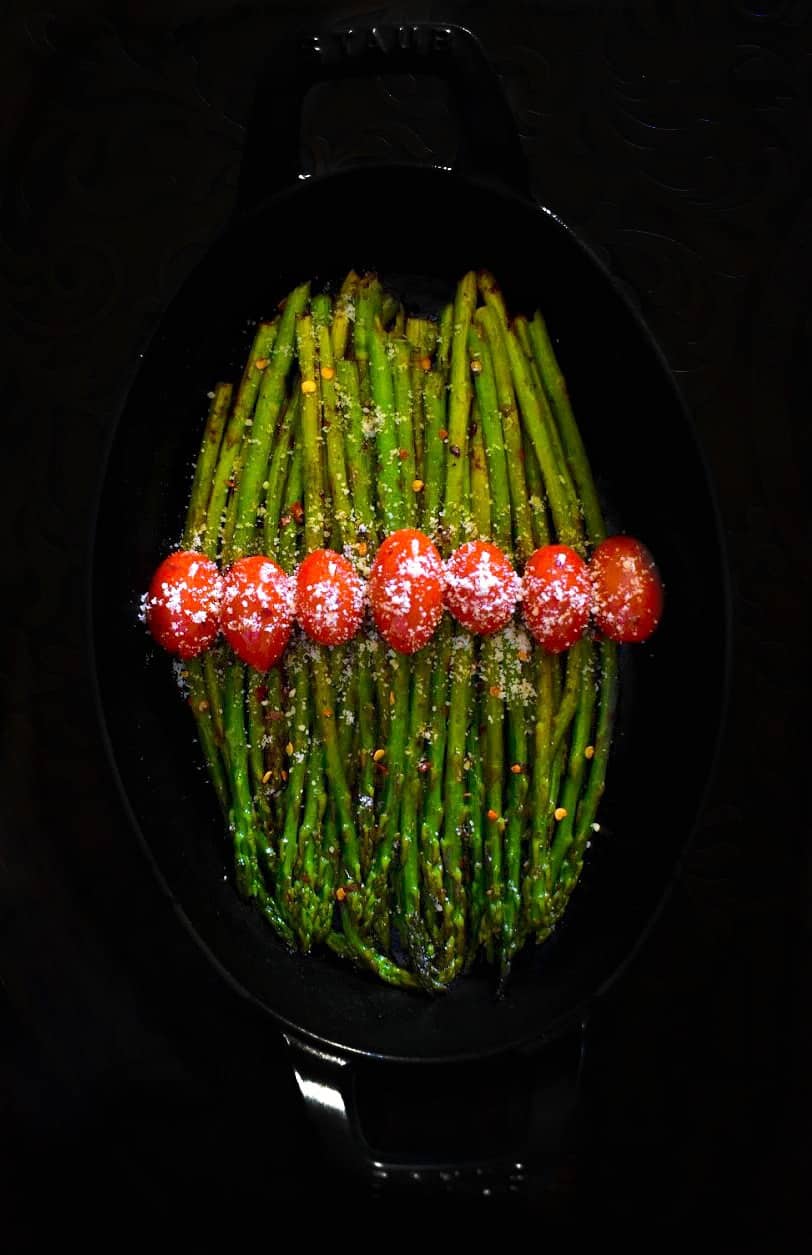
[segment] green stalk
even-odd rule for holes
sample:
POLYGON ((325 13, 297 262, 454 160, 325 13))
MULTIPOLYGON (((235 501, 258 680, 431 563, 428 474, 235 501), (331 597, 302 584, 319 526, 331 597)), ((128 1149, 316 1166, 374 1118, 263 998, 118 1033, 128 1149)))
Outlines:
POLYGON ((256 362, 267 358, 273 346, 279 325, 275 321, 258 325, 224 436, 211 488, 204 537, 204 551, 209 557, 216 558, 225 522, 226 499, 238 473, 238 464, 246 423, 251 419, 264 367, 257 367, 256 362))
POLYGON ((279 527, 284 489, 291 457, 291 443, 299 424, 301 395, 298 378, 294 378, 295 391, 288 401, 279 428, 266 480, 263 486, 265 490, 264 537, 264 552, 269 555, 276 555, 279 539, 279 527))
POLYGON ((303 459, 301 442, 295 439, 290 455, 287 480, 284 491, 284 504, 276 546, 276 559, 288 574, 292 574, 299 558, 301 531, 294 507, 303 507, 303 459))
POLYGON ((416 495, 412 487, 416 474, 414 431, 413 427, 409 348, 405 340, 390 340, 393 374, 396 434, 400 475, 400 490, 402 502, 402 515, 406 526, 415 527, 417 520, 417 508, 416 495))
POLYGON ((476 302, 476 275, 470 271, 459 282, 455 299, 451 349, 451 385, 448 408, 448 455, 445 499, 444 520, 449 542, 452 548, 459 544, 464 532, 463 513, 469 504, 464 501, 464 487, 465 469, 468 463, 468 428, 472 397, 467 341, 469 328, 476 302))
POLYGON ((222 763, 220 751, 210 710, 210 705, 200 658, 191 658, 185 664, 189 704, 193 714, 210 777, 221 807, 226 815, 229 810, 229 789, 222 763))
POLYGON ((437 371, 431 371, 426 376, 423 395, 425 438, 425 452, 423 506, 424 525, 429 535, 438 539, 439 521, 443 503, 446 473, 447 445, 446 416, 446 385, 443 375, 437 371))
MULTIPOLYGON (((328 660, 323 649, 314 652, 312 665, 314 698, 325 756, 327 776, 331 785, 342 847, 342 872, 348 883, 360 882, 360 851, 352 804, 342 760, 334 716, 335 703, 328 660)), ((308 552, 323 546, 324 526, 322 465, 319 446, 321 436, 318 386, 315 392, 304 396, 302 406, 302 429, 305 506, 305 546, 308 552)), ((315 348, 312 317, 305 315, 300 318, 297 330, 297 342, 303 379, 314 378, 315 348)))
POLYGON ((241 896, 252 898, 259 895, 260 873, 258 868, 253 801, 250 788, 245 723, 245 666, 236 660, 229 665, 226 674, 224 698, 225 748, 233 789, 233 802, 228 816, 233 837, 236 883, 241 896))
POLYGON ((480 656, 484 690, 482 701, 484 721, 484 755, 485 826, 484 847, 488 927, 487 936, 494 939, 501 938, 504 920, 503 836, 506 826, 504 811, 504 720, 505 714, 498 637, 492 636, 483 639, 480 656))
POLYGON ((445 763, 448 721, 448 681, 451 652, 451 621, 446 615, 439 625, 436 637, 428 648, 432 655, 430 704, 429 741, 427 755, 426 788, 423 795, 422 821, 420 827, 420 856, 427 922, 430 934, 437 943, 445 939, 442 926, 451 916, 443 875, 443 865, 440 841, 444 815, 444 795, 445 763))
POLYGON ((541 313, 537 311, 529 327, 529 335, 533 354, 539 370, 541 380, 557 424, 568 464, 579 494, 588 536, 593 544, 599 543, 605 536, 603 517, 585 449, 570 403, 566 382, 558 364, 547 328, 541 313))
POLYGON ((332 343, 333 353, 336 359, 341 359, 345 357, 349 336, 350 326, 355 316, 355 304, 357 297, 359 281, 359 276, 354 270, 350 270, 342 283, 336 303, 335 312, 332 325, 332 343))
POLYGON ((195 469, 182 544, 184 549, 203 549, 206 531, 207 508, 211 492, 211 480, 218 458, 232 393, 231 383, 217 383, 210 405, 201 447, 195 469))
MULTIPOLYGON (((525 563, 536 547, 549 541, 549 534, 543 509, 533 514, 530 509, 525 467, 525 459, 519 413, 515 398, 509 362, 498 318, 490 308, 482 307, 476 311, 475 320, 477 329, 484 333, 485 342, 490 350, 494 384, 501 420, 513 521, 514 551, 519 563, 525 563)), ((487 362, 483 355, 483 375, 487 369, 487 362)))
POLYGON ((491 505, 490 484, 483 440, 482 426, 477 409, 475 409, 470 440, 470 483, 472 516, 475 534, 477 538, 489 540, 492 534, 491 521, 491 505))
POLYGON ((484 845, 486 817, 483 758, 481 740, 484 718, 483 698, 481 694, 469 723, 467 751, 467 761, 471 764, 468 772, 469 840, 469 866, 470 922, 468 946, 468 963, 473 962, 483 938, 483 926, 486 916, 485 850, 484 845))
POLYGON ((416 655, 414 662, 408 733, 406 741, 399 830, 400 834, 400 863, 401 873, 400 896, 401 919, 405 943, 413 964, 422 979, 430 970, 433 949, 430 945, 427 930, 421 911, 420 862, 420 834, 418 822, 421 797, 421 774, 419 767, 422 757, 425 731, 429 712, 432 662, 432 651, 424 649, 416 655))
POLYGON ((238 489, 234 535, 223 558, 227 562, 244 555, 253 539, 270 452, 284 399, 286 384, 293 360, 297 319, 306 306, 309 294, 309 284, 304 284, 292 291, 287 297, 268 365, 263 372, 251 427, 251 434, 238 489))
POLYGON ((590 742, 595 701, 594 658, 592 643, 584 640, 585 647, 578 704, 575 717, 569 758, 561 805, 566 812, 564 817, 558 824, 552 844, 550 863, 551 881, 555 885, 565 856, 568 852, 573 839, 575 815, 586 765, 585 751, 590 742))
POLYGON ((340 550, 351 532, 352 503, 349 490, 347 466, 345 461, 342 413, 337 405, 335 375, 335 363, 329 323, 330 315, 329 299, 325 296, 317 296, 312 303, 314 324, 317 330, 317 345, 318 351, 322 413, 322 428, 326 441, 326 453, 327 475, 332 497, 333 515, 338 534, 337 543, 340 550))
POLYGON ((401 487, 399 446, 395 415, 394 389, 387 349, 387 341, 379 319, 374 321, 369 333, 370 367, 370 380, 375 412, 376 439, 378 459, 378 502, 384 533, 391 533, 405 526, 406 513, 401 487))
POLYGON ((601 684, 592 763, 586 788, 577 809, 573 842, 562 864, 559 880, 563 892, 569 894, 582 870, 584 851, 592 832, 599 802, 604 790, 607 765, 611 744, 618 689, 618 648, 612 641, 604 640, 598 645, 601 684))
POLYGON ((537 650, 535 660, 536 700, 530 810, 532 818, 530 836, 529 866, 524 888, 524 903, 526 924, 531 929, 539 929, 546 921, 546 910, 550 887, 546 873, 547 862, 546 849, 551 801, 553 687, 552 683, 554 658, 541 650, 537 650))
POLYGON ((360 527, 365 528, 365 534, 372 534, 374 528, 369 469, 370 456, 365 447, 358 367, 354 361, 338 360, 336 364, 337 398, 339 408, 343 413, 342 426, 346 448, 346 462, 354 514, 360 527))
POLYGON ((467 792, 465 780, 465 754, 474 662, 474 643, 471 634, 460 630, 452 641, 450 681, 451 703, 449 707, 445 772, 445 818, 441 843, 447 888, 447 909, 449 913, 446 931, 450 938, 445 965, 445 979, 452 979, 460 970, 465 958, 466 938, 466 899, 462 861, 462 836, 468 815, 468 799, 463 795, 467 792))
MULTIPOLYGON (((480 326, 474 321, 469 331, 468 343, 472 361, 478 363, 479 369, 473 373, 489 481, 492 537, 494 543, 508 553, 512 550, 510 487, 502 424, 490 347, 480 326)), ((530 532, 530 520, 522 516, 522 524, 530 532)), ((526 503, 522 506, 526 513, 526 503)))
POLYGON ((287 672, 289 685, 295 692, 295 703, 288 752, 286 763, 288 778, 283 797, 285 805, 285 818, 279 845, 279 865, 276 883, 276 897, 282 912, 290 919, 295 918, 295 899, 293 877, 298 851, 299 816, 306 784, 306 771, 311 745, 311 710, 310 685, 304 639, 300 639, 288 647, 287 672))
POLYGON ((451 345, 454 322, 454 304, 448 304, 442 310, 438 326, 438 332, 436 356, 436 367, 446 375, 450 365, 451 345))

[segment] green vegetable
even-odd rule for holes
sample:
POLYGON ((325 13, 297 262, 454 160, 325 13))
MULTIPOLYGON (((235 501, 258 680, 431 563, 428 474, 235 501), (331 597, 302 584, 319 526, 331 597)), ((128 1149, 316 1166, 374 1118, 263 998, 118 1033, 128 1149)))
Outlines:
MULTIPOLYGON (((306 951, 319 944, 399 989, 442 991, 482 954, 499 967, 501 987, 522 944, 549 936, 578 882, 606 780, 618 684, 618 647, 584 639, 559 660, 532 644, 517 621, 493 637, 475 638, 445 615, 431 643, 414 656, 392 655, 367 623, 351 642, 331 649, 312 644, 296 629, 280 665, 264 676, 246 668, 223 643, 183 666, 185 682, 212 784, 230 826, 236 888, 262 912, 285 943, 306 951)), ((490 539, 522 566, 537 545, 555 540, 586 552, 605 535, 598 495, 561 372, 542 316, 511 319, 493 275, 466 273, 436 322, 411 315, 374 275, 349 272, 334 300, 304 284, 290 292, 276 320, 258 325, 238 388, 222 382, 215 387, 195 470, 182 543, 227 563, 242 555, 265 551, 291 574, 304 554, 327 543, 346 552, 366 575, 380 539, 401 527, 422 527, 446 555, 471 534, 490 539)))

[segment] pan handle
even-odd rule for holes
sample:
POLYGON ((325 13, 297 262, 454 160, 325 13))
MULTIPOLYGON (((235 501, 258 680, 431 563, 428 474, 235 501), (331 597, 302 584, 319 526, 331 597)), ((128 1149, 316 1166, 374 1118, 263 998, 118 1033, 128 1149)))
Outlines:
MULTIPOLYGON (((506 1149, 474 1159, 453 1159, 432 1152, 401 1154, 380 1151, 371 1146, 362 1128, 358 1100, 359 1062, 337 1051, 310 1044, 289 1033, 283 1034, 291 1055, 295 1077, 307 1111, 331 1158, 351 1179, 380 1193, 407 1189, 411 1193, 449 1195, 474 1194, 486 1197, 520 1196, 544 1187, 560 1167, 562 1147, 576 1110, 583 1067, 586 1027, 585 1021, 559 1039, 530 1051, 532 1074, 528 1093, 523 1088, 518 1098, 526 1117, 526 1127, 506 1149)), ((507 1086, 517 1069, 518 1056, 505 1054, 478 1064, 481 1087, 507 1086)), ((437 1105, 427 1096, 425 1115, 426 1137, 437 1124, 437 1105)), ((450 1082, 456 1065, 452 1063, 417 1063, 411 1066, 419 1069, 435 1067, 446 1070, 450 1082)), ((376 1096, 386 1102, 386 1075, 379 1075, 376 1096)), ((384 1073, 388 1065, 380 1061, 370 1064, 384 1073)))
POLYGON ((299 138, 302 109, 307 92, 317 83, 351 77, 370 77, 385 73, 434 74, 451 88, 459 119, 460 142, 453 171, 528 196, 527 169, 516 126, 498 79, 476 38, 464 27, 424 22, 391 26, 365 26, 305 37, 274 50, 260 75, 246 137, 238 198, 239 211, 251 209, 277 192, 294 184, 299 173, 299 138))

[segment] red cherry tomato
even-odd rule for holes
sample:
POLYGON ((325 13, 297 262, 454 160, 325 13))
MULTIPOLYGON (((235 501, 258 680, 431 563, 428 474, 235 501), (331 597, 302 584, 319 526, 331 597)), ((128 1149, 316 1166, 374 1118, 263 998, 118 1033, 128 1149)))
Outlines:
POLYGON ((312 552, 301 562, 296 575, 296 616, 304 631, 319 644, 334 645, 344 643, 351 639, 359 629, 363 615, 364 599, 364 582, 347 559, 333 550, 320 549, 312 552))
POLYGON ((558 653, 572 646, 584 633, 588 623, 592 590, 587 565, 579 555, 567 545, 544 545, 533 553, 526 564, 523 579, 523 611, 525 620, 532 635, 549 653, 558 653))
POLYGON ((483 635, 490 635, 504 627, 510 620, 521 591, 521 583, 509 560, 500 548, 488 542, 472 541, 461 545, 446 562, 445 571, 446 586, 445 603, 452 615, 469 631, 483 635))
POLYGON ((373 616, 377 629, 391 647, 401 653, 411 654, 425 646, 436 629, 443 611, 444 574, 442 560, 436 548, 426 535, 414 529, 403 529, 389 535, 379 548, 370 573, 369 590, 373 616))
POLYGON ((593 613, 596 624, 603 634, 613 640, 625 643, 641 642, 650 636, 660 621, 663 607, 663 588, 659 573, 650 552, 640 541, 628 536, 612 536, 597 545, 589 563, 593 586, 593 613))
POLYGON ((259 671, 266 671, 278 662, 289 642, 293 618, 293 581, 271 558, 260 555, 238 559, 225 574, 221 620, 223 633, 234 652, 240 659, 259 671))
POLYGON ((188 551, 180 551, 171 554, 161 562, 153 576, 144 602, 145 621, 153 637, 164 649, 186 660, 206 650, 213 642, 218 632, 222 585, 220 574, 214 562, 199 553, 188 551))

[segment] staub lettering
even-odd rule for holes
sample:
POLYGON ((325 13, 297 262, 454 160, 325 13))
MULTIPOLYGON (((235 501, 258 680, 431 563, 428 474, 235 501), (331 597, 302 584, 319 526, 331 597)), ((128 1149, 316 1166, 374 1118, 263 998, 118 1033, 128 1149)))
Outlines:
POLYGON ((396 26, 377 26, 360 29, 351 28, 338 32, 308 37, 299 45, 303 54, 309 60, 314 60, 325 66, 335 65, 344 61, 383 56, 395 59, 404 54, 415 54, 421 56, 445 56, 453 50, 453 30, 445 26, 400 25, 396 26))

